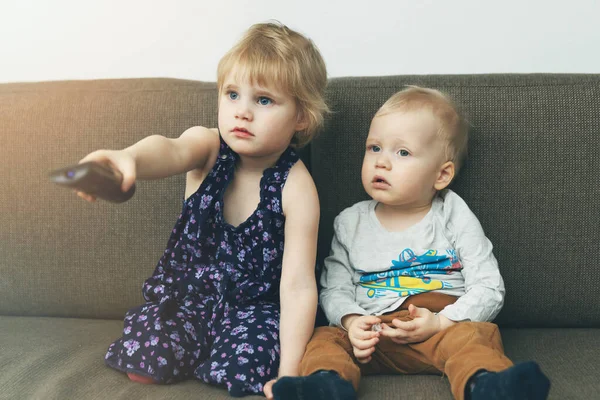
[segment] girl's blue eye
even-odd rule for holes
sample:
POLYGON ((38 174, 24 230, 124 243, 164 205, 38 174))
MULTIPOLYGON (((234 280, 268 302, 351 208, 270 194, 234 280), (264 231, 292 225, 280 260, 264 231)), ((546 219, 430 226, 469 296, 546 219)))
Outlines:
POLYGON ((380 151, 381 150, 379 146, 375 145, 371 145, 370 147, 369 145, 369 149, 373 152, 376 153, 380 151))
POLYGON ((397 154, 403 157, 409 156, 411 154, 408 151, 403 149, 404 150, 399 150, 397 154))
POLYGON ((263 96, 259 97, 258 102, 261 105, 266 106, 271 104, 272 102, 272 100, 271 99, 267 97, 261 97, 263 96))
POLYGON ((228 93, 230 99, 233 100, 235 100, 240 96, 236 93, 238 92, 231 91, 230 93, 229 91, 229 95, 228 93))

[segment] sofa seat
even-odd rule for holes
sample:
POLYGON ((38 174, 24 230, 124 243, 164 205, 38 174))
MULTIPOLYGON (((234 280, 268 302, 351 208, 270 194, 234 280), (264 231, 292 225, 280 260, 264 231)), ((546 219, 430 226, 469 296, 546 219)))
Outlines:
MULTIPOLYGON (((192 380, 172 385, 144 385, 130 382, 126 376, 105 366, 103 362, 103 357, 108 344, 118 337, 122 328, 122 321, 118 320, 0 316, 0 341, 3 362, 0 366, 0 399, 194 399, 213 400, 230 398, 225 390, 192 380)), ((520 329, 504 328, 502 332, 506 353, 515 362, 532 359, 536 360, 553 382, 549 399, 595 399, 600 391, 600 347, 597 342, 600 330, 568 328, 520 329), (572 388, 577 388, 577 392, 572 394, 572 388)), ((439 376, 380 376, 364 378, 361 386, 359 399, 452 399, 447 379, 439 376)), ((257 396, 247 396, 247 400, 265 398, 257 396)))

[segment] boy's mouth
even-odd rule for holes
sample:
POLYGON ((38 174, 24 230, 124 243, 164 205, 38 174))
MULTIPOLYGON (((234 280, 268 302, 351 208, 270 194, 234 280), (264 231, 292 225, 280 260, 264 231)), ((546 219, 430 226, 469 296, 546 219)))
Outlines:
POLYGON ((374 187, 379 188, 386 188, 390 186, 391 186, 383 177, 379 176, 375 176, 372 180, 372 183, 374 187))

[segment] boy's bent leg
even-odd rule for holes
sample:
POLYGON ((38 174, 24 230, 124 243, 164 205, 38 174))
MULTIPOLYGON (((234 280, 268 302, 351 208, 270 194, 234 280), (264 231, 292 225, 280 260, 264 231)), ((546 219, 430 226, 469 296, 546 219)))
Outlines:
POLYGON ((351 355, 353 351, 346 332, 342 329, 333 327, 318 327, 315 331, 307 346, 304 356, 299 367, 300 377, 283 377, 276 381, 272 389, 275 400, 295 400, 300 399, 323 400, 338 399, 351 400, 356 399, 356 393, 360 377, 360 370, 351 355))
POLYGON ((489 372, 481 371, 477 373, 469 379, 466 396, 468 400, 497 400, 516 399, 539 400, 546 400, 550 387, 550 382, 535 362, 530 361, 517 364, 509 368, 499 372, 489 372))
POLYGON ((344 379, 351 382, 356 391, 358 389, 361 372, 352 355, 353 351, 346 331, 340 328, 334 327, 317 327, 309 342, 299 368, 299 372, 301 376, 307 376, 321 370, 335 372, 344 379))
POLYGON ((504 370, 514 365, 504 354, 502 343, 498 328, 495 324, 480 322, 460 322, 447 329, 438 333, 424 342, 410 345, 410 347, 430 359, 433 366, 446 373, 450 381, 452 392, 455 398, 460 400, 464 399, 466 385, 469 379, 480 370, 495 372, 504 370))

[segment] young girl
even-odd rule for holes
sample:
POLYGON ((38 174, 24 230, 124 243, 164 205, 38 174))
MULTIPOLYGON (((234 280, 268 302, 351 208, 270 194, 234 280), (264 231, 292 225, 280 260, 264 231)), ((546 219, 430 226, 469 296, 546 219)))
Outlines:
MULTIPOLYGON (((297 376, 299 363, 313 330, 317 299, 314 271, 319 213, 318 197, 311 177, 293 149, 307 144, 322 124, 324 115, 328 110, 323 98, 327 79, 324 61, 312 41, 282 25, 267 23, 252 26, 237 45, 222 58, 218 67, 218 129, 191 127, 175 140, 152 135, 121 151, 101 150, 89 154, 81 162, 93 160, 110 164, 123 174, 122 190, 127 191, 136 179, 156 179, 187 172, 183 209, 154 273, 144 284, 143 293, 146 303, 127 312, 124 323, 123 337, 109 346, 105 359, 109 366, 127 373, 131 380, 144 383, 169 383, 193 377, 207 382, 226 386, 232 397, 261 392, 268 381, 280 376, 297 376)), ((79 192, 85 200, 94 201, 93 197, 79 192)))

